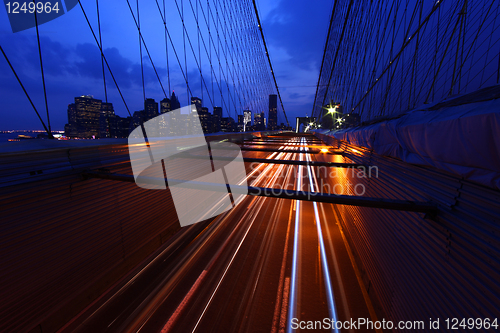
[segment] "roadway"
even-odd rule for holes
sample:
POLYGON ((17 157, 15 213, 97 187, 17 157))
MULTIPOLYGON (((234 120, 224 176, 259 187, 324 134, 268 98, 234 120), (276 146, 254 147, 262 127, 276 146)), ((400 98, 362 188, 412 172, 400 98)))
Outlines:
MULTIPOLYGON (((325 318, 347 321, 359 318, 376 319, 371 315, 340 230, 334 205, 286 199, 246 196, 235 208, 212 219, 183 228, 157 252, 96 301, 59 332, 293 332, 291 322, 321 321, 325 318)), ((248 184, 254 186, 314 191, 336 181, 316 167, 279 164, 246 163, 248 184)), ((294 151, 316 150, 326 145, 311 136, 296 136, 289 134, 268 138, 264 143, 257 140, 243 143, 242 147, 250 148, 281 149, 285 152, 243 150, 244 157, 317 161, 349 162, 345 157, 328 154, 287 153, 288 148, 294 151)))

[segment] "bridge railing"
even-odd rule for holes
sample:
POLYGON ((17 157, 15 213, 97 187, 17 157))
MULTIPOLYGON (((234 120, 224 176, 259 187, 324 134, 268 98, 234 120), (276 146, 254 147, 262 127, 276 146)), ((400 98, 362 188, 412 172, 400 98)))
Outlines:
POLYGON ((455 175, 430 167, 416 166, 391 157, 381 156, 366 148, 352 145, 328 136, 316 134, 319 138, 336 147, 344 153, 345 162, 353 162, 378 167, 378 177, 359 177, 347 171, 339 180, 352 193, 356 184, 363 184, 368 196, 406 200, 432 201, 438 206, 439 212, 433 217, 424 214, 389 210, 375 210, 363 207, 336 205, 335 209, 340 219, 340 226, 355 255, 358 266, 362 268, 363 280, 367 289, 374 299, 380 316, 388 320, 422 320, 426 323, 431 319, 440 318, 442 326, 446 318, 496 318, 500 312, 500 237, 500 228, 498 222, 500 218, 500 191, 464 179, 455 175))

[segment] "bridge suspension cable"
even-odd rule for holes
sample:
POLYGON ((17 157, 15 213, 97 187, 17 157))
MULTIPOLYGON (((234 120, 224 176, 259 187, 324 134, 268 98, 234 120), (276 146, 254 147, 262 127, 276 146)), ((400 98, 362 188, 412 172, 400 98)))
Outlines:
MULTIPOLYGON (((235 118, 247 109, 259 114, 268 112, 268 95, 277 94, 280 99, 280 106, 284 120, 288 123, 273 70, 266 62, 265 52, 270 66, 270 58, 264 38, 259 38, 260 18, 249 0, 237 2, 225 0, 186 0, 138 2, 132 4, 129 0, 111 9, 110 5, 98 0, 93 5, 79 0, 78 6, 100 56, 99 70, 102 74, 102 90, 92 92, 108 103, 119 95, 127 114, 132 117, 135 109, 144 102, 139 100, 132 89, 140 87, 143 100, 153 97, 169 98, 174 88, 186 87, 184 93, 181 88, 175 91, 179 99, 190 104, 192 97, 201 97, 206 108, 220 106, 226 115, 235 118), (128 44, 126 49, 118 49, 119 42, 114 38, 108 38, 109 28, 108 21, 119 13, 126 13, 130 16, 120 14, 119 24, 123 26, 121 40, 131 39, 131 28, 137 32, 138 44, 128 44), (138 67, 137 71, 129 70, 130 82, 125 81, 121 64, 115 62, 114 54, 117 50, 138 67), (161 31, 164 47, 158 48, 157 31, 161 31), (138 50, 139 59, 130 56, 130 49, 138 50), (107 84, 109 78, 114 82, 114 88, 107 84), (102 44, 106 39, 106 49, 102 44)), ((43 82, 49 134, 51 130, 48 106, 52 96, 47 96, 45 84, 46 77, 42 60, 42 47, 45 40, 38 38, 40 69, 43 82)), ((18 71, 16 76, 21 84, 23 73, 18 71)), ((119 112, 120 106, 115 105, 115 110, 119 112)), ((75 96, 67 96, 69 102, 75 96)), ((13 72, 16 65, 11 63, 13 72)))
POLYGON ((285 111, 279 90, 277 82, 274 71, 272 65, 269 53, 265 39, 263 31, 262 26, 258 13, 257 5, 255 0, 253 0, 253 3, 255 12, 257 19, 258 25, 261 35, 265 51, 271 72, 273 78, 280 103, 282 107, 283 113, 285 117, 287 123, 287 127, 289 124, 285 111))
POLYGON ((447 0, 431 1, 405 1, 397 0, 385 2, 336 0, 325 46, 313 107, 313 116, 321 118, 326 114, 326 104, 331 102, 342 106, 344 112, 357 113, 366 121, 382 117, 393 116, 426 103, 433 103, 453 95, 471 92, 489 85, 497 84, 500 77, 500 54, 491 50, 497 50, 500 45, 500 26, 497 15, 500 2, 496 0, 479 2, 466 0, 452 1, 447 0))

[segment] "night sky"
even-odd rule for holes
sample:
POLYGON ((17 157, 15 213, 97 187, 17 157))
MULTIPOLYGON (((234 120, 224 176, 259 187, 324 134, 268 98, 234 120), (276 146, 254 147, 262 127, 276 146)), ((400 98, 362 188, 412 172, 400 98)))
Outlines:
MULTIPOLYGON (((309 2, 294 0, 259 0, 258 6, 267 42, 288 118, 293 125, 294 117, 311 113, 312 106, 333 0, 320 0, 309 2)), ((62 131, 67 120, 67 106, 75 96, 90 95, 104 100, 104 93, 99 52, 80 8, 76 7, 64 15, 39 27, 52 129, 62 131)), ((128 103, 131 112, 143 109, 143 103, 137 33, 126 2, 116 1, 101 1, 101 23, 104 51, 128 103)), ((35 28, 13 33, 8 20, 6 7, 0 8, 0 43, 16 70, 42 116, 46 118, 35 28)), ((42 129, 41 124, 4 58, 0 54, 0 108, 1 120, 0 130, 21 129, 42 129)), ((141 2, 141 27, 154 61, 164 85, 167 90, 164 36, 163 25, 156 9, 155 0, 141 2)), ((176 64, 171 60, 170 66, 171 88, 179 95, 182 106, 187 104, 185 84, 176 64)), ((161 100, 164 96, 152 69, 145 61, 146 97, 161 100)), ((108 74, 108 100, 114 104, 116 115, 129 116, 108 74)), ((96 28, 95 1, 82 0, 82 4, 88 13, 92 23, 96 28)), ((188 70, 194 79, 191 84, 196 85, 196 70, 194 62, 188 60, 188 70)), ((179 43, 182 38, 182 30, 173 27, 170 33, 179 43)), ((177 14, 172 9, 167 16, 172 15, 172 21, 177 14)), ((280 115, 279 122, 284 121, 280 115)))

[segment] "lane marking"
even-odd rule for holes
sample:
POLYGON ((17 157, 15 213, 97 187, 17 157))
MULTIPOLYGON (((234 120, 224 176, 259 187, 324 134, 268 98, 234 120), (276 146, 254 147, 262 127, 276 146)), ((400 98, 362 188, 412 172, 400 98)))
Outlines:
MULTIPOLYGON (((301 202, 296 199, 295 223, 294 236, 293 253, 292 270, 291 274, 290 301, 289 305, 288 318, 288 323, 291 323, 293 318, 295 317, 296 309, 296 302, 297 286, 296 288, 297 280, 297 272, 298 250, 299 225, 300 213, 300 207, 301 202)), ((298 172, 297 191, 300 191, 302 188, 302 176, 303 166, 298 166, 298 172)), ((289 333, 296 331, 291 329, 292 325, 287 326, 287 333, 289 333)), ((299 156, 299 160, 302 161, 302 155, 300 152, 299 156)), ((300 150, 304 149, 301 146, 300 150)))
POLYGON ((204 270, 200 275, 192 286, 189 291, 184 298, 170 318, 161 331, 161 333, 167 333, 172 327, 172 326, 179 317, 180 314, 186 306, 189 301, 205 276, 208 270, 204 270))
MULTIPOLYGON (((340 274, 340 270, 339 266, 336 252, 333 246, 333 243, 330 231, 326 223, 327 217, 326 219, 326 214, 324 208, 324 204, 320 203, 321 212, 325 222, 325 227, 329 242, 328 242, 331 253, 332 253, 334 268, 336 276, 340 290, 341 298, 345 315, 348 320, 351 316, 348 304, 344 286, 342 278, 340 274)), ((320 191, 317 179, 318 178, 313 167, 311 167, 312 177, 315 185, 318 192, 320 191)), ((348 331, 352 331, 352 329, 348 331)))
MULTIPOLYGON (((330 231, 328 227, 325 227, 329 241, 329 247, 332 254, 333 258, 334 267, 339 286, 341 292, 341 296, 342 302, 344 309, 344 313, 347 319, 351 318, 351 316, 344 287, 342 278, 340 274, 340 270, 336 253, 335 249, 334 249, 330 231)), ((326 222, 326 214, 324 210, 324 206, 323 203, 320 203, 320 207, 326 222)), ((349 331, 353 331, 351 328, 349 331)))
MULTIPOLYGON (((283 296, 283 302, 281 310, 280 324, 283 319, 283 314, 286 313, 286 306, 288 299, 288 295, 286 295, 286 305, 285 303, 284 293, 282 296, 283 290, 284 278, 286 267, 286 261, 288 250, 289 237, 290 229, 292 218, 292 209, 290 211, 287 230, 283 256, 280 275, 279 281, 279 285, 277 297, 273 318, 272 331, 270 332, 275 333, 277 329, 279 311, 280 309, 280 304, 283 296)), ((289 279, 287 276, 287 284, 289 284, 289 279)), ((289 288, 289 286, 285 286, 285 288, 289 288)))
MULTIPOLYGON (((226 275, 240 249, 246 238, 256 219, 260 208, 255 213, 246 231, 231 258, 218 283, 206 305, 198 320, 196 324, 192 330, 193 333, 197 328, 204 316, 213 299, 226 275)), ((258 176, 252 183, 256 183, 267 173, 275 166, 268 164, 263 173, 258 176)), ((276 172, 272 178, 268 180, 266 184, 271 184, 277 177, 276 172)), ((261 207, 263 206, 265 198, 255 198, 260 199, 261 207)), ((278 158, 285 153, 280 153, 275 157, 278 158)), ((273 153, 268 157, 270 158, 277 153, 273 153)), ((260 168, 260 166, 256 169, 260 168)))
POLYGON ((225 269, 217 285, 205 307, 198 320, 195 326, 192 330, 192 332, 196 331, 197 328, 199 324, 203 318, 206 312, 212 301, 220 286, 233 262, 240 249, 248 234, 254 222, 257 215, 255 215, 252 220, 249 227, 247 229, 231 258, 231 259, 225 269))
POLYGON ((286 324, 287 320, 286 316, 288 304, 289 295, 290 283, 290 278, 286 276, 283 297, 283 302, 282 309, 280 317, 279 333, 284 333, 285 331, 286 324))
MULTIPOLYGON (((323 273, 327 292, 327 299, 329 304, 328 309, 329 307, 330 318, 336 322, 338 320, 336 308, 334 298, 333 289, 330 277, 328 264, 326 256, 326 252, 324 242, 321 225, 321 221, 319 217, 319 212, 317 202, 313 202, 314 212, 315 216, 319 242, 320 252, 320 256, 323 269, 323 273)), ((311 170, 311 166, 307 166, 308 176, 312 192, 316 192, 316 186, 313 180, 311 170)), ((339 331, 336 327, 331 330, 338 333, 339 331)), ((306 160, 310 162, 310 156, 306 156, 306 160)))
MULTIPOLYGON (((216 232, 220 227, 221 227, 222 223, 218 223, 212 233, 208 236, 199 247, 199 248, 192 253, 190 257, 191 259, 198 253, 199 253, 204 246, 208 241, 216 232)), ((228 211, 223 213, 218 217, 214 223, 220 222, 227 218, 228 218, 236 211, 234 210, 230 210, 228 211)), ((138 332, 141 330, 152 315, 152 311, 146 310, 150 312, 149 313, 149 314, 143 322, 141 326, 137 329, 134 331, 138 332)), ((245 216, 249 215, 254 215, 249 228, 251 228, 251 226, 255 220, 257 213, 253 214, 251 214, 250 210, 248 210, 244 215, 242 219, 247 217, 245 216)), ((255 202, 261 203, 261 207, 263 204, 259 199, 264 199, 262 198, 254 197, 251 201, 250 205, 248 206, 252 206, 255 202)), ((259 166, 253 170, 250 174, 245 177, 245 179, 248 179, 254 173, 263 166, 260 163, 259 166)), ((231 238, 231 237, 240 224, 239 222, 238 224, 234 229, 229 238, 231 238)), ((267 158, 272 158, 273 156, 277 154, 278 153, 273 153, 267 158)), ((213 295, 212 293, 212 297, 207 305, 207 308, 210 303, 215 293, 215 291, 213 295)), ((206 310, 206 307, 200 318, 198 322, 202 319, 203 315, 206 310)), ((263 175, 261 175, 256 179, 251 183, 257 182, 257 180, 263 175)), ((175 274, 177 275, 184 269, 182 268, 175 274)), ((246 238, 248 231, 246 232, 242 241, 246 238)), ((234 258, 239 249, 239 247, 238 247, 233 257, 234 258)), ((224 275, 231 264, 232 260, 231 261, 228 266, 224 275)), ((158 294, 154 299, 160 298, 158 294)), ((204 229, 204 230, 208 230, 208 226, 204 229)), ((177 278, 173 277, 172 279, 173 281, 177 278)), ((222 281, 223 280, 219 281, 219 286, 222 281)), ((186 262, 190 262, 189 258, 186 262)), ((156 299, 153 303, 157 303, 156 299)), ((149 309, 153 306, 149 306, 148 309, 149 309)), ((196 237, 197 239, 201 234, 196 237)), ((277 156, 279 156, 283 153, 281 153, 277 156)), ((213 223, 209 224, 213 226, 213 223)), ((241 184, 244 180, 239 183, 241 184)), ((224 244, 223 247, 225 247, 224 244)), ((211 264, 208 265, 211 266, 211 264)))

